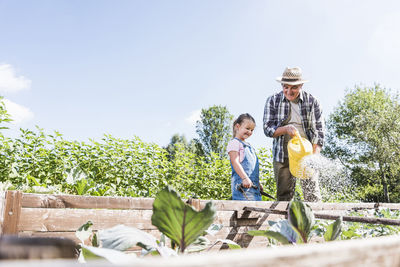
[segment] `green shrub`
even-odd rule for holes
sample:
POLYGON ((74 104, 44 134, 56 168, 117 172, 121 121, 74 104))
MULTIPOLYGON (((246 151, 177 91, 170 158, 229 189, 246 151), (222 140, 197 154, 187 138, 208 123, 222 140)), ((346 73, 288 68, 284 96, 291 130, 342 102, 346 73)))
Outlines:
MULTIPOLYGON (((229 159, 212 153, 211 160, 207 161, 188 150, 182 144, 177 144, 174 159, 168 159, 166 150, 154 143, 146 143, 136 136, 129 140, 116 138, 106 134, 100 141, 89 140, 89 142, 66 141, 58 131, 51 135, 45 134, 43 130, 37 127, 37 131, 21 130, 20 137, 13 139, 0 136, 0 181, 4 184, 12 184, 11 189, 22 190, 26 192, 64 193, 81 195, 112 196, 154 197, 159 190, 167 185, 173 186, 184 198, 219 199, 229 199, 231 195, 230 183, 231 169, 229 159)), ((261 178, 266 192, 274 194, 275 190, 270 151, 262 148, 259 152, 261 178)))

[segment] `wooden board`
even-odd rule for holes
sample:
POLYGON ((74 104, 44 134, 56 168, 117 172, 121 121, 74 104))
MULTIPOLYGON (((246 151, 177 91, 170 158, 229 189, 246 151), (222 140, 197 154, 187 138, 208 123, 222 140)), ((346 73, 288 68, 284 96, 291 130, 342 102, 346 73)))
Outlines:
MULTIPOLYGON (((130 264, 129 266, 151 267, 197 267, 202 266, 229 267, 233 266, 238 267, 256 266, 291 267, 308 267, 312 266, 325 267, 396 267, 400 266, 400 236, 388 236, 386 237, 329 242, 321 244, 309 244, 294 246, 283 246, 272 248, 258 248, 212 252, 205 254, 192 254, 169 258, 154 257, 143 259, 141 261, 130 264)), ((3 262, 4 266, 13 267, 28 267, 39 266, 44 267, 57 266, 61 267, 74 266, 83 266, 75 260, 52 260, 50 261, 17 261, 3 262)), ((115 266, 108 262, 104 261, 90 261, 84 265, 90 267, 102 267, 115 266)))
POLYGON ((144 209, 152 209, 152 205, 154 200, 153 198, 143 198, 121 197, 112 197, 104 196, 106 197, 87 196, 65 195, 32 194, 24 193, 22 199, 22 207, 39 208, 70 208, 93 209, 135 209, 139 210, 144 209))
POLYGON ((18 229, 21 210, 21 203, 22 193, 19 191, 7 191, 5 195, 5 203, 4 207, 3 212, 2 234, 17 234, 19 229, 18 229))
MULTIPOLYGON (((89 220, 92 221, 94 230, 110 228, 121 223, 127 226, 135 227, 144 230, 151 230, 156 228, 151 223, 152 210, 138 210, 94 209, 57 209, 35 208, 22 208, 20 220, 18 225, 19 231, 34 231, 38 232, 55 231, 74 231, 89 220)), ((259 226, 266 225, 269 220, 276 220, 284 217, 280 215, 268 214, 264 214, 260 217, 254 218, 238 218, 235 211, 217 211, 215 221, 213 222, 232 227, 249 226, 259 226)))

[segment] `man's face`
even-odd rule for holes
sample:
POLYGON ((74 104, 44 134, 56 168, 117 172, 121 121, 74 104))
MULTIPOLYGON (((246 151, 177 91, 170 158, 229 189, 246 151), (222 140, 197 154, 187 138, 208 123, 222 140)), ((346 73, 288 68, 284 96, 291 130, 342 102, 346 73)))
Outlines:
POLYGON ((294 101, 299 95, 301 91, 303 84, 295 85, 282 84, 283 92, 284 96, 290 101, 294 101))

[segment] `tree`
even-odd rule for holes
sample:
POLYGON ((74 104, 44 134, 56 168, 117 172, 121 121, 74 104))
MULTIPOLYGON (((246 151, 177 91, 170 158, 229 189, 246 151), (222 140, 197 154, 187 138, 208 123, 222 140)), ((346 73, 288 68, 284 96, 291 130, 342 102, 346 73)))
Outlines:
POLYGON ((210 156, 212 152, 216 153, 222 158, 224 157, 226 149, 227 144, 231 137, 233 115, 231 115, 226 107, 222 106, 215 105, 206 109, 202 109, 200 119, 196 124, 196 132, 200 138, 195 139, 196 144, 197 154, 208 157, 210 156))
MULTIPOLYGON (((334 111, 329 118, 327 122, 327 127, 328 131, 326 148, 324 153, 333 158, 339 158, 344 165, 351 170, 352 178, 360 185, 366 188, 371 187, 376 187, 377 183, 381 185, 381 197, 383 194, 383 201, 390 202, 390 192, 393 194, 392 199, 400 200, 399 190, 400 172, 400 115, 400 106, 398 94, 394 95, 384 88, 377 85, 371 87, 365 87, 357 86, 346 94, 344 99, 334 111)), ((363 199, 378 201, 382 199, 378 194, 369 199, 363 199)))
MULTIPOLYGON (((0 123, 6 122, 10 122, 13 120, 10 118, 10 114, 7 112, 4 101, 2 96, 0 96, 0 123)), ((8 129, 8 127, 4 126, 0 126, 0 129, 8 129)))
POLYGON ((178 148, 177 146, 180 145, 186 150, 194 153, 195 151, 195 145, 193 141, 188 142, 185 136, 184 135, 174 134, 171 138, 170 143, 165 147, 164 148, 168 153, 168 157, 170 160, 174 159, 178 148))

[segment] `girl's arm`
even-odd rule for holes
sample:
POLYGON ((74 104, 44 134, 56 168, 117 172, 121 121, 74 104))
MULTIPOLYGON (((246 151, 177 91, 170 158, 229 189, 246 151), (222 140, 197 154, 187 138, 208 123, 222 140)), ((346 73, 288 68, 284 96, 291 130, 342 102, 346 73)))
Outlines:
POLYGON ((242 183, 245 188, 249 188, 252 186, 252 182, 249 178, 247 174, 245 172, 239 160, 239 153, 236 151, 230 151, 229 154, 230 160, 234 169, 238 175, 239 175, 242 180, 242 183))

